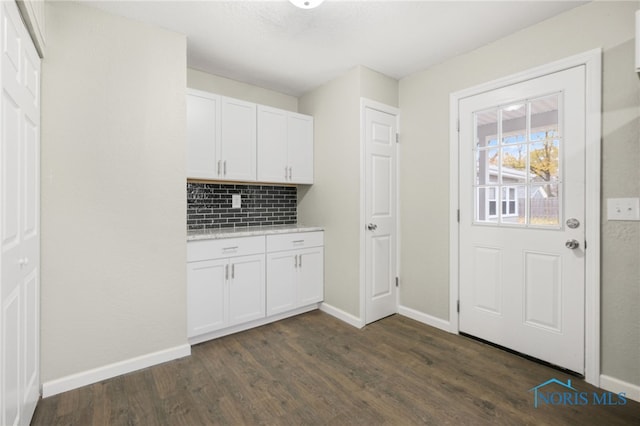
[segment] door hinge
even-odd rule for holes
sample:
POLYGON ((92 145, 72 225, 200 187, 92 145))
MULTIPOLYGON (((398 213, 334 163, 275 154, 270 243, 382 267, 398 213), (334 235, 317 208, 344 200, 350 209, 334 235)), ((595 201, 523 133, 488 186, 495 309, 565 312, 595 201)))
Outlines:
POLYGON ((585 239, 584 244, 584 248, 586 251, 587 247, 587 242, 585 239))
POLYGON ((461 312, 460 311, 460 302, 461 301, 457 300, 457 313, 461 312))
POLYGON ((399 287, 399 277, 395 277, 395 286, 398 287, 399 287))
POLYGON ((395 138, 396 136, 396 143, 399 143, 399 133, 396 133, 395 138))

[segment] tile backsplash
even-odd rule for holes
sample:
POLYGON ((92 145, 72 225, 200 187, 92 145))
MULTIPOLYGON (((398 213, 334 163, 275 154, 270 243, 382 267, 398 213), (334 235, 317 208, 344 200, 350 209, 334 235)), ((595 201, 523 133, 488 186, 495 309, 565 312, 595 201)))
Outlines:
POLYGON ((297 188, 286 186, 252 185, 208 183, 187 182, 187 230, 193 230, 214 228, 234 228, 254 226, 297 224, 297 188), (232 194, 241 194, 241 208, 232 208, 232 194))

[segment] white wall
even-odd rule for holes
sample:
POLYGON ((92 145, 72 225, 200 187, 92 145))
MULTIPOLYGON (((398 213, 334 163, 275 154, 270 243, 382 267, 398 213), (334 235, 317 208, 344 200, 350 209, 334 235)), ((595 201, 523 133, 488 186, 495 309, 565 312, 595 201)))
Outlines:
MULTIPOLYGON (((634 14, 640 3, 635 2, 594 2, 577 8, 476 50, 401 80, 400 85, 401 133, 401 198, 402 202, 401 277, 401 304, 448 321, 449 278, 448 274, 449 136, 449 93, 598 47, 603 47, 603 201, 610 197, 640 197, 639 99, 640 89, 638 77, 634 71, 634 14)), ((640 386, 640 238, 640 223, 604 222, 602 226, 602 373, 640 386)))
POLYGON ((298 99, 292 96, 286 95, 278 92, 226 78, 214 75, 198 70, 189 68, 187 71, 187 87, 210 92, 225 96, 295 112, 297 112, 298 106, 298 99))
POLYGON ((347 313, 356 318, 360 317, 360 171, 360 98, 364 97, 396 107, 398 98, 398 81, 359 65, 336 79, 302 96, 299 100, 299 111, 314 116, 314 154, 315 182, 313 186, 299 188, 298 218, 301 223, 325 227, 325 303, 347 313))
POLYGON ((47 2, 47 55, 43 62, 42 90, 42 380, 46 382, 84 371, 186 344, 186 248, 185 137, 186 40, 184 36, 108 14, 90 7, 64 2, 47 2))

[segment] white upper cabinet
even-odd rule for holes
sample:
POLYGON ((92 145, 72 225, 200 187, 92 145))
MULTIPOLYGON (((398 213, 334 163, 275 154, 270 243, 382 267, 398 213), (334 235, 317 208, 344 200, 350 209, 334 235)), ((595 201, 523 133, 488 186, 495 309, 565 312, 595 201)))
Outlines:
POLYGON ((293 113, 289 113, 288 118, 288 159, 290 170, 290 181, 303 184, 312 184, 314 175, 313 152, 313 117, 301 114, 293 113))
POLYGON ((193 89, 187 89, 187 177, 192 179, 225 180, 230 181, 305 184, 313 184, 313 117, 217 95, 193 89))
POLYGON ((263 182, 313 184, 313 118, 309 116, 264 106, 258 106, 258 180, 263 182))
POLYGON ((187 113, 187 174, 188 178, 219 179, 217 166, 219 160, 220 120, 220 97, 209 93, 188 89, 186 103, 187 113))
POLYGON ((266 182, 288 182, 287 141, 287 112, 282 110, 259 105, 258 112, 258 180, 266 182))
POLYGON ((187 178, 244 181, 256 181, 256 108, 255 104, 192 89, 187 89, 187 178))
POLYGON ((225 97, 221 97, 221 119, 220 156, 218 160, 219 179, 239 181, 256 181, 256 104, 225 97))

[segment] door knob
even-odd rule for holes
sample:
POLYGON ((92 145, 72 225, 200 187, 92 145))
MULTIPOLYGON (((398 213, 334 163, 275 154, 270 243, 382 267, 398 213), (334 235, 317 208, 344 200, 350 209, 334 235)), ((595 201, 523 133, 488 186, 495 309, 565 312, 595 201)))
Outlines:
POLYGON ((570 249, 574 249, 578 248, 580 244, 577 240, 573 239, 566 241, 565 246, 570 249))
POLYGON ((377 229, 377 224, 371 223, 370 222, 367 226, 367 229, 371 231, 373 231, 377 229))

